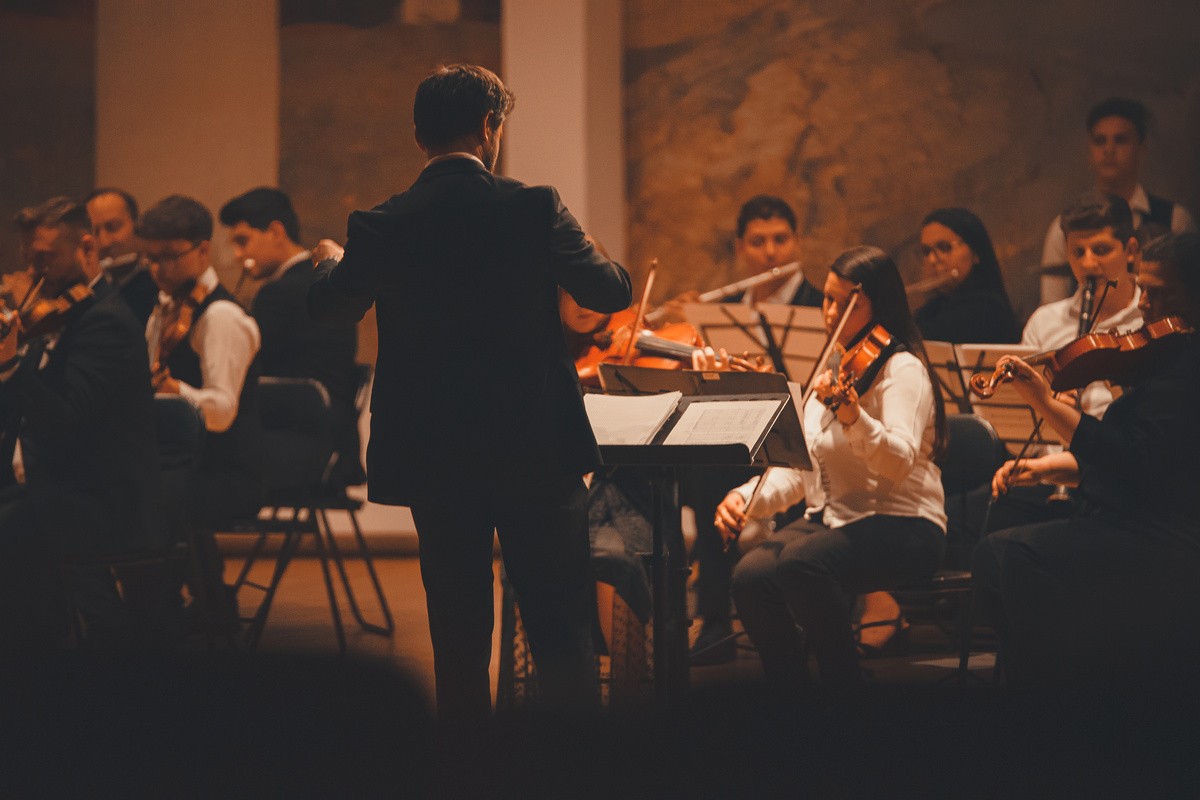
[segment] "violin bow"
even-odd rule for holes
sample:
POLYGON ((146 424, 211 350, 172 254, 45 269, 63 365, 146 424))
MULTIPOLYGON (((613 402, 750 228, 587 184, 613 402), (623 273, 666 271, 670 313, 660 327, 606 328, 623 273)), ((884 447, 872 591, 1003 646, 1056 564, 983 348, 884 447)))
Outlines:
POLYGON ((630 365, 636 343, 641 330, 643 317, 654 281, 658 264, 658 258, 653 258, 650 264, 646 282, 634 321, 629 341, 621 361, 621 365, 630 365))
MULTIPOLYGON (((840 317, 837 325, 829 337, 810 375, 798 409, 798 414, 803 415, 805 407, 812 394, 816 377, 827 368, 829 360, 835 351, 834 346, 840 337, 848 318, 856 303, 862 286, 857 284, 851 291, 847 304, 840 317)), ((751 496, 745 505, 744 514, 748 516, 754 504, 759 496, 772 467, 767 466, 757 482, 751 496)), ((727 550, 729 542, 725 542, 727 550)))

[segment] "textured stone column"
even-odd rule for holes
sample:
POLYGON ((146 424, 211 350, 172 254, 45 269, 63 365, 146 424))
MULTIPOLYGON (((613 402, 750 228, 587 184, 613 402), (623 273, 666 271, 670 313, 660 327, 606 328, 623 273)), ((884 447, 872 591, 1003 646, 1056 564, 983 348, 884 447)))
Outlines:
POLYGON ((554 184, 585 229, 603 242, 612 257, 623 262, 626 248, 626 189, 622 71, 621 3, 617 0, 507 0, 502 11, 502 77, 517 94, 517 110, 506 126, 501 166, 504 173, 529 184, 554 184))

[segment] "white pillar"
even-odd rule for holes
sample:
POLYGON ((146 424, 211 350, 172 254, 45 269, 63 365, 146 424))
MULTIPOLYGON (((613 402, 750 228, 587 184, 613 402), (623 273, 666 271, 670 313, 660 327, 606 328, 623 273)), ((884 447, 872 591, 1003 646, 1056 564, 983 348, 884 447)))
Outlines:
MULTIPOLYGON (((156 0, 97 0, 96 131, 96 185, 114 185, 128 190, 146 207, 168 195, 181 192, 202 202, 216 215, 222 203, 253 186, 277 184, 279 161, 279 14, 277 0, 191 0, 185 3, 156 0)), ((213 262, 227 282, 237 277, 230 254, 218 225, 213 262)))
POLYGON ((515 112, 506 124, 501 160, 504 173, 526 183, 556 185, 566 204, 587 231, 603 242, 612 257, 623 263, 626 249, 626 218, 623 93, 622 88, 622 21, 620 0, 504 0, 502 11, 502 78, 518 96, 515 112))

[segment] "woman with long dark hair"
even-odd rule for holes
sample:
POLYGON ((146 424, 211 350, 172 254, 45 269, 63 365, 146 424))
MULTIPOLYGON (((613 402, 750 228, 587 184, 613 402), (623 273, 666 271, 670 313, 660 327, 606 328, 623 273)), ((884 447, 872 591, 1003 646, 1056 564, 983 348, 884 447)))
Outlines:
POLYGON ((1020 334, 992 242, 983 223, 975 214, 964 208, 941 208, 930 213, 922 223, 920 237, 923 258, 933 277, 943 279, 944 283, 937 287, 927 302, 914 312, 913 317, 924 339, 957 343, 1012 343, 1020 341, 1020 334))
POLYGON ((716 525, 728 539, 736 536, 749 517, 764 518, 807 499, 806 517, 776 532, 742 559, 733 573, 733 595, 745 629, 758 648, 768 680, 784 683, 807 682, 807 653, 816 655, 824 684, 835 690, 852 690, 862 683, 851 619, 852 598, 858 594, 884 590, 928 576, 938 568, 944 551, 945 511, 939 468, 932 462, 945 440, 945 413, 893 259, 875 247, 853 247, 832 263, 824 287, 825 328, 832 334, 844 313, 846 319, 838 343, 849 349, 879 324, 891 335, 893 344, 852 386, 839 386, 830 370, 815 379, 814 393, 801 413, 813 471, 771 469, 749 516, 745 507, 758 479, 730 492, 717 510, 716 525), (858 297, 851 311, 845 311, 856 289, 858 297))

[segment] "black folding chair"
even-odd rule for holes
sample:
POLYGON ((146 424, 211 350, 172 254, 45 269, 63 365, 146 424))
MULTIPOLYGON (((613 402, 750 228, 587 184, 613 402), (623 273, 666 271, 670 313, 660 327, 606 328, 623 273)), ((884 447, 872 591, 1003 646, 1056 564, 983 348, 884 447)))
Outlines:
POLYGON ((258 647, 279 583, 305 535, 311 535, 321 566, 340 653, 346 652, 345 634, 329 564, 331 553, 354 615, 365 631, 389 636, 395 628, 363 536, 354 519, 355 534, 388 623, 381 627, 364 622, 326 516, 328 510, 343 507, 327 495, 328 479, 336 457, 334 452, 329 397, 323 386, 315 380, 265 377, 258 380, 258 396, 262 426, 262 451, 266 503, 258 518, 240 523, 234 531, 258 534, 233 586, 237 592, 246 584, 265 593, 249 622, 245 640, 250 650, 258 647), (247 579, 270 534, 281 534, 283 538, 269 583, 264 586, 247 579))

